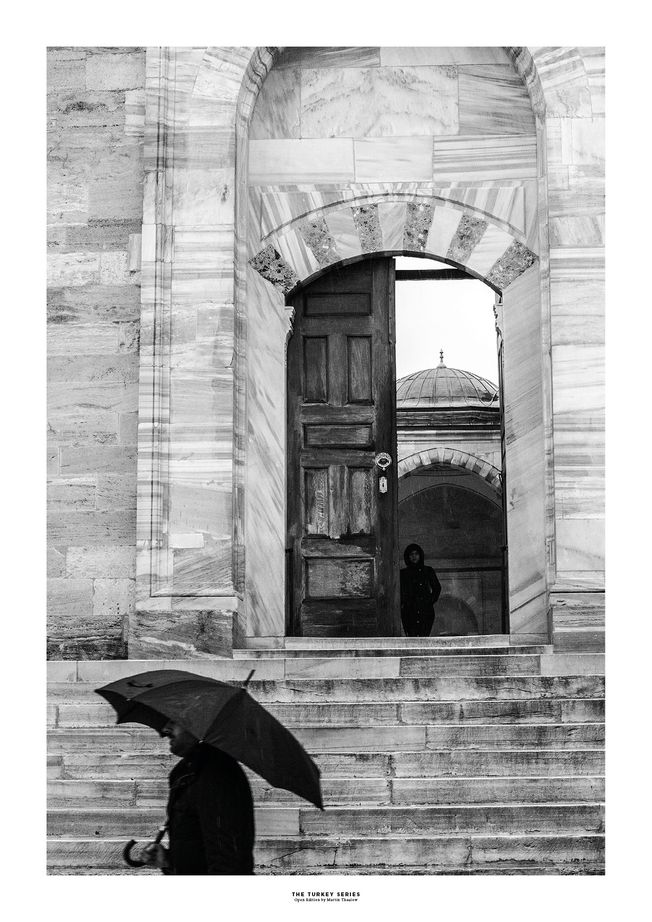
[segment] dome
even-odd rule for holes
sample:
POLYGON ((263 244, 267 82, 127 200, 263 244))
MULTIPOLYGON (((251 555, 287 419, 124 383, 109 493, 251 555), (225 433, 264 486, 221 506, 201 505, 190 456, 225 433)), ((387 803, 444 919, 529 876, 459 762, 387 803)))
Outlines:
POLYGON ((440 352, 441 360, 438 366, 415 372, 398 380, 396 397, 398 409, 417 409, 477 407, 495 408, 499 406, 498 386, 490 381, 468 371, 447 367, 443 361, 443 353, 440 352))

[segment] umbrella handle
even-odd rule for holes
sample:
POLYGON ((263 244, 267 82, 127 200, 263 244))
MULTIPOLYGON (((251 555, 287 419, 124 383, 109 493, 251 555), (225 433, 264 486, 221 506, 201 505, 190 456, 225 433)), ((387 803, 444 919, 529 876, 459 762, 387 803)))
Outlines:
POLYGON ((136 840, 132 838, 125 846, 123 850, 123 859, 129 867, 136 868, 143 867, 145 863, 141 860, 131 858, 131 851, 136 844, 136 840))
MULTIPOLYGON (((146 862, 139 859, 135 859, 131 857, 131 851, 136 844, 136 840, 132 838, 125 846, 123 850, 123 859, 129 867, 138 868, 145 866, 146 862)), ((162 840, 167 829, 167 823, 160 827, 152 843, 158 845, 162 840)))
POLYGON ((242 688, 246 689, 250 681, 256 670, 252 669, 249 673, 243 684, 242 688))

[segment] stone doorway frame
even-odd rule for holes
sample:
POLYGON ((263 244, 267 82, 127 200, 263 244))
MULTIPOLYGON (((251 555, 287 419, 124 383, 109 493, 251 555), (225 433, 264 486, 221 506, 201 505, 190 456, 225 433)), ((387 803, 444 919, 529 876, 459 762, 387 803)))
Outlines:
MULTIPOLYGON (((247 246, 247 128, 257 96, 279 48, 157 48, 148 50, 146 78, 145 179, 142 260, 143 267, 138 470, 137 605, 130 627, 130 657, 198 657, 226 653, 252 635, 245 578, 245 485, 247 441, 247 289, 249 273, 247 246), (206 518, 182 531, 184 503, 199 507, 203 497, 206 518), (207 415, 190 411, 183 417, 183 402, 196 389, 195 406, 207 407, 207 415), (206 335, 184 340, 184 320, 206 335)), ((462 260, 456 264, 507 294, 532 281, 540 299, 545 499, 543 534, 546 587, 561 598, 573 582, 556 571, 551 348, 550 343, 550 278, 553 268, 562 281, 565 267, 551 267, 547 233, 548 197, 546 159, 564 163, 563 138, 546 130, 546 107, 567 108, 569 95, 581 106, 591 89, 581 57, 574 49, 536 49, 507 49, 529 92, 538 129, 540 234, 544 241, 537 266, 516 242, 505 247, 507 277, 495 263, 484 276, 462 260)), ((302 266, 259 255, 252 265, 280 303, 296 283, 310 277, 302 266)), ((586 270, 600 272, 602 252, 577 254, 586 270)), ((291 224, 278 230, 288 243, 300 240, 300 228, 291 224)), ((585 594, 600 594, 599 586, 587 585, 585 594)), ((355 207, 374 205, 368 199, 355 207)), ((507 232, 497 225, 492 234, 507 232)))

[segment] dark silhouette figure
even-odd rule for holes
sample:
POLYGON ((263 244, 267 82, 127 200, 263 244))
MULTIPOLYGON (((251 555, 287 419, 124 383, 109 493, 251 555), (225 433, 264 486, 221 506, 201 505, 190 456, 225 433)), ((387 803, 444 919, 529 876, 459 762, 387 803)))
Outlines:
POLYGON ((441 593, 441 586, 433 568, 424 565, 424 550, 417 544, 410 544, 405 549, 404 558, 407 567, 400 570, 401 618, 406 636, 429 636, 434 622, 434 605, 441 593))
POLYGON ((170 773, 169 782, 168 818, 169 850, 158 844, 152 844, 146 851, 149 864, 170 875, 253 875, 254 819, 253 801, 247 777, 238 762, 227 754, 200 743, 190 734, 170 720, 161 733, 170 738, 170 751, 183 757, 170 773))

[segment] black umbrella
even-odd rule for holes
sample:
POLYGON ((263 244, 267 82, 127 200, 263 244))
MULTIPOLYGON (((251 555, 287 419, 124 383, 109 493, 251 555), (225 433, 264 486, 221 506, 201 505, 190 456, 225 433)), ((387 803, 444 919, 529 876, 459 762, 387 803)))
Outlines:
POLYGON ((323 809, 319 770, 295 737, 264 708, 250 696, 244 687, 229 684, 181 670, 154 670, 118 680, 96 690, 117 712, 117 723, 134 722, 143 724, 160 732, 168 720, 173 720, 203 743, 225 752, 246 765, 274 786, 291 791, 323 809))

